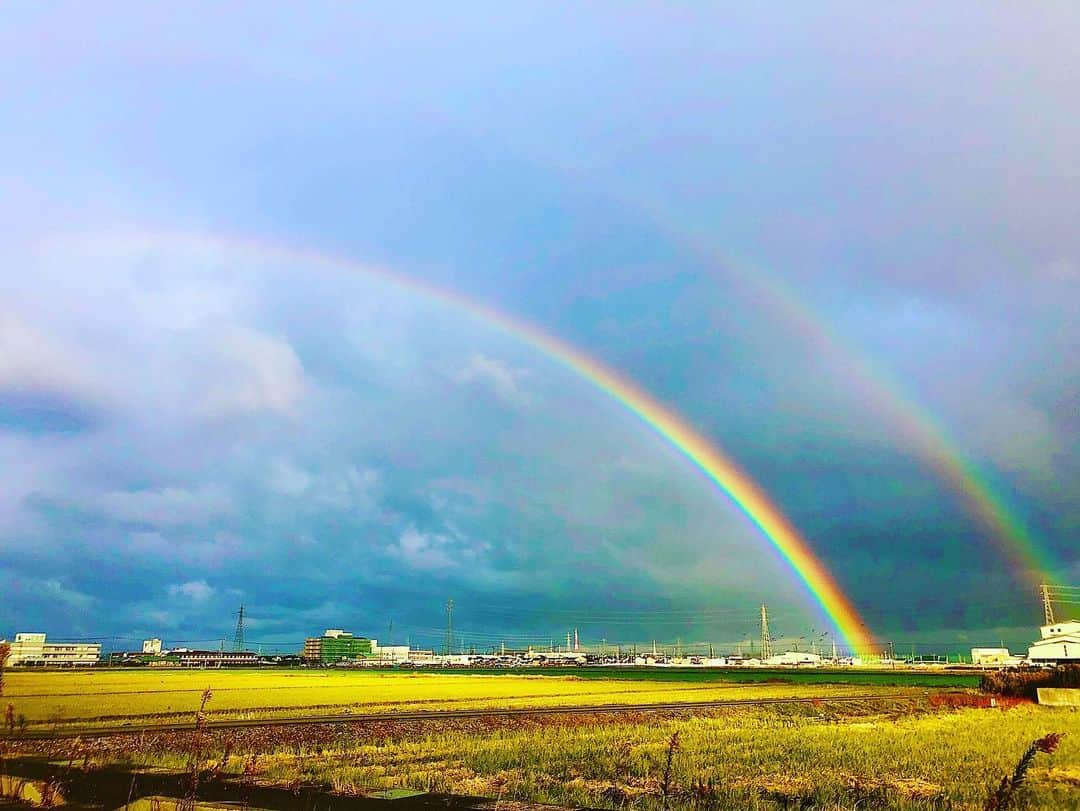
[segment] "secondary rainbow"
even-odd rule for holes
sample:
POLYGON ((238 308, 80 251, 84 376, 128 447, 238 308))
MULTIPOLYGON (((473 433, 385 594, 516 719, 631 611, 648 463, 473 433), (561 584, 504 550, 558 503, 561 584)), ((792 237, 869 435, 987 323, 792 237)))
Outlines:
POLYGON ((651 207, 622 196, 615 198, 619 204, 644 218, 674 245, 708 265, 719 268, 760 300, 759 304, 800 333, 804 340, 816 346, 844 374, 850 386, 905 440, 916 455, 933 468, 978 522, 1021 580, 1029 585, 1057 581, 1053 573, 1064 568, 1032 535, 1021 518, 978 466, 970 460, 942 423, 883 366, 839 334, 805 299, 776 275, 755 262, 737 259, 729 252, 721 253, 711 248, 703 237, 677 224, 675 219, 651 207))
POLYGON ((130 247, 193 249, 205 255, 206 250, 231 251, 274 262, 296 262, 311 270, 321 269, 375 277, 392 286, 456 308, 513 337, 519 339, 614 399, 687 459, 756 526, 798 576, 853 652, 868 652, 874 649, 874 641, 862 617, 802 536, 752 478, 672 409, 662 404, 634 382, 569 343, 545 332, 533 325, 457 293, 391 271, 343 258, 247 238, 217 235, 196 235, 140 231, 132 236, 91 238, 92 242, 121 243, 130 247))
POLYGON ((761 299, 760 303, 800 333, 805 343, 813 345, 838 369, 842 370, 851 388, 892 427, 917 457, 929 464, 985 530, 1021 580, 1030 585, 1055 580, 1053 572, 1061 567, 1034 539, 1021 520, 974 463, 969 460, 942 424, 883 367, 847 341, 790 287, 768 272, 744 262, 718 259, 708 250, 687 237, 681 239, 682 246, 692 251, 701 259, 722 266, 761 299))

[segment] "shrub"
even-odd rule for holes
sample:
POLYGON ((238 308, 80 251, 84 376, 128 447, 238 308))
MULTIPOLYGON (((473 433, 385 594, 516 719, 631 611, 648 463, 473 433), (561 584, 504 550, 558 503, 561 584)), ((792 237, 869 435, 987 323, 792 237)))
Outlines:
POLYGON ((1080 665, 1064 665, 1051 670, 1005 670, 986 673, 981 677, 980 690, 998 695, 1028 698, 1034 700, 1040 687, 1080 687, 1080 665))

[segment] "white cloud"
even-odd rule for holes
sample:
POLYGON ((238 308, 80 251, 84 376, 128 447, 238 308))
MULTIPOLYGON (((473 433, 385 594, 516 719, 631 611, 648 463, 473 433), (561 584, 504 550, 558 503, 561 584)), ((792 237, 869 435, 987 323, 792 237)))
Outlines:
POLYGON ((205 416, 215 418, 269 411, 293 417, 306 386, 303 367, 291 345, 282 338, 273 337, 251 329, 232 328, 210 336, 205 347, 208 355, 200 360, 199 369, 208 371, 211 377, 197 410, 205 416))
POLYGON ((11 314, 0 313, 0 388, 17 392, 51 394, 80 398, 99 399, 102 387, 88 371, 91 365, 79 351, 56 340, 11 314))
POLYGON ((178 598, 194 602, 204 602, 211 598, 215 592, 214 588, 207 584, 205 580, 198 580, 170 586, 168 592, 170 597, 178 598))
POLYGON ((525 407, 531 403, 532 397, 523 387, 523 382, 530 376, 527 370, 514 368, 504 362, 480 353, 473 353, 467 364, 454 375, 455 381, 462 384, 476 383, 485 386, 506 404, 516 407, 525 407))
POLYGON ((450 556, 451 539, 447 536, 433 533, 424 533, 413 527, 409 527, 401 533, 396 544, 388 549, 389 554, 415 570, 442 570, 456 567, 459 563, 450 556))
POLYGON ((272 491, 285 495, 300 495, 310 487, 314 478, 306 471, 285 460, 279 460, 270 466, 267 476, 267 485, 272 491))

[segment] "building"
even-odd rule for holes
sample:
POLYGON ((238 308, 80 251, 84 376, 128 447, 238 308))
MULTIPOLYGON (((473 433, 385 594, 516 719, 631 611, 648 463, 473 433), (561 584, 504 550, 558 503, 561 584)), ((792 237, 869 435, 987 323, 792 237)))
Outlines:
POLYGON ((1080 621, 1072 620, 1059 622, 1040 627, 1041 639, 1037 641, 1029 648, 1028 659, 1031 664, 1080 663, 1080 621))
POLYGON ((789 651, 773 656, 766 659, 762 664, 769 667, 775 666, 788 667, 819 667, 823 665, 822 657, 815 653, 810 652, 789 651))
POLYGON ((322 636, 305 640, 303 658, 309 663, 328 665, 344 661, 370 658, 373 654, 373 646, 377 646, 377 640, 354 636, 353 634, 340 629, 327 629, 322 636))
POLYGON ((101 643, 47 643, 45 633, 17 633, 11 645, 10 657, 8 663, 12 666, 56 666, 67 667, 96 665, 100 661, 101 651, 101 643))
POLYGON ((377 640, 371 640, 371 652, 374 657, 383 662, 398 663, 410 660, 410 650, 409 646, 399 646, 379 645, 377 640))
POLYGON ((153 655, 161 655, 163 644, 161 639, 157 638, 144 640, 142 644, 142 653, 153 655))
POLYGON ((971 648, 971 661, 973 665, 988 667, 1003 667, 1016 666, 1022 663, 1022 657, 1012 655, 1007 648, 971 648))
POLYGON ((169 657, 171 661, 174 657, 176 662, 180 667, 197 668, 245 667, 258 666, 261 658, 253 651, 203 650, 176 649, 171 651, 169 657))

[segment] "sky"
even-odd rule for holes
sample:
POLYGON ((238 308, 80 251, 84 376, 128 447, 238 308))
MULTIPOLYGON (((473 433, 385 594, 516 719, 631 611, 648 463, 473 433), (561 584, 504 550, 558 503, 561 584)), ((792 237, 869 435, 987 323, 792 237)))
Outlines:
POLYGON ((775 636, 827 643, 837 631, 758 529, 690 463, 617 402, 514 335, 444 300, 388 283, 384 271, 480 303, 559 337, 642 386, 735 460, 788 516, 882 642, 955 650, 1001 641, 1023 649, 1042 615, 1031 581, 867 388, 874 374, 924 411, 1029 532, 1051 579, 1080 583, 1080 137, 1080 56, 1070 42, 1080 14, 1070 3, 1025 7, 916 3, 884 11, 856 3, 777 9, 661 4, 338 5, 56 4, 5 7, 0 41, 0 439, 0 637, 31 630, 125 647, 154 635, 173 645, 230 639, 242 603, 248 641, 286 647, 331 626, 411 645, 440 646, 450 598, 458 638, 476 646, 557 642, 576 626, 584 640, 732 643, 757 636, 758 605, 768 603, 775 636), (802 322, 768 290, 797 303, 802 322))

